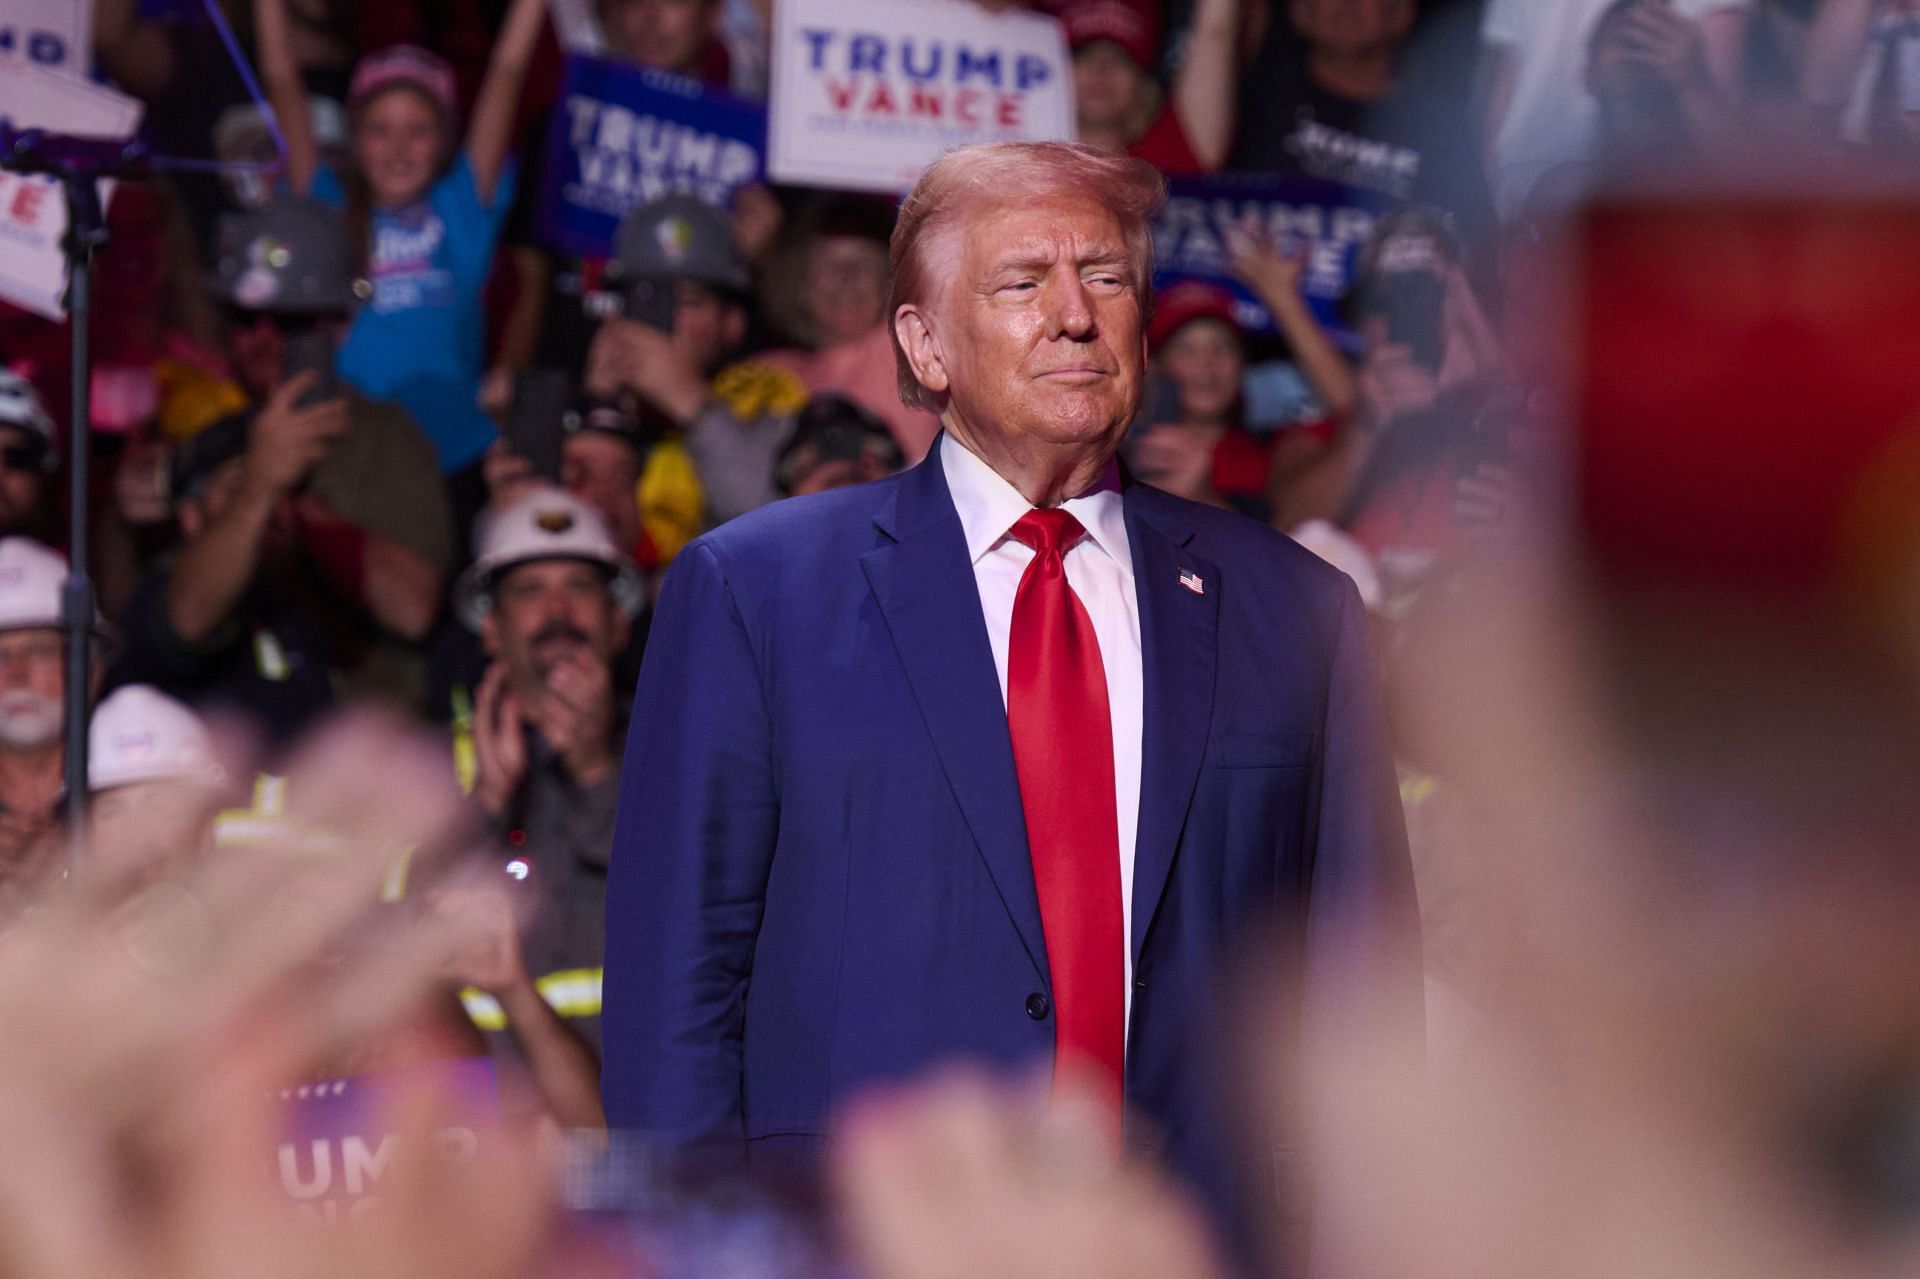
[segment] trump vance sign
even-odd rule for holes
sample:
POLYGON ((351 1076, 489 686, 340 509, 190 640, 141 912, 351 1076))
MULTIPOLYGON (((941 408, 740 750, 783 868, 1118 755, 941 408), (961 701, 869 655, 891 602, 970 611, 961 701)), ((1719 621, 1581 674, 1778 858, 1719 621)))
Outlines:
POLYGON ((954 146, 994 141, 1071 139, 1075 131, 1068 52, 1057 20, 1029 13, 991 14, 966 0, 782 0, 776 7, 770 110, 769 173, 775 181, 882 192, 904 192, 931 161, 954 146))

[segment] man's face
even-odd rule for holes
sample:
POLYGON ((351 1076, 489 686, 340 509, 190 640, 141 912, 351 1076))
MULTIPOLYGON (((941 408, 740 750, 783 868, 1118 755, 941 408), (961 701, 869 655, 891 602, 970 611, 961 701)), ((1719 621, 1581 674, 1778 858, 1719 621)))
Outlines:
POLYGON ((1369 51, 1398 44, 1410 30, 1415 14, 1415 0, 1293 0, 1290 15, 1295 29, 1311 43, 1334 51, 1349 52, 1369 51))
POLYGON ((281 326, 270 313, 229 308, 227 331, 228 362, 243 391, 253 400, 264 400, 278 386, 283 376, 287 338, 281 326))
POLYGON ((544 560, 518 565, 501 574, 483 628, 483 640, 490 655, 507 663, 511 684, 520 695, 531 699, 543 686, 554 665, 568 656, 582 656, 607 666, 626 641, 627 620, 615 605, 604 572, 593 564, 572 560, 544 560))
POLYGON ((26 531, 32 524, 40 508, 45 481, 41 463, 45 450, 44 442, 24 430, 9 426, 0 426, 0 534, 26 531))
POLYGON ((864 336, 885 318, 888 287, 887 250, 877 242, 856 236, 832 236, 821 239, 809 254, 805 299, 822 345, 836 345, 864 336))
POLYGON ((225 308, 228 363, 243 391, 255 402, 266 400, 285 379, 288 339, 318 331, 327 334, 337 349, 349 322, 344 313, 307 314, 252 310, 229 305, 225 308))
POLYGON ((1073 62, 1076 110, 1081 131, 1110 129, 1123 125, 1135 112, 1147 77, 1117 43, 1099 39, 1075 51, 1073 62))
POLYGON ((607 39, 616 53, 632 62, 689 76, 697 71, 700 57, 713 29, 713 0, 613 0, 607 11, 607 39))
POLYGON ((560 479, 563 487, 597 511, 605 521, 617 547, 629 552, 639 543, 641 527, 637 490, 641 472, 640 458, 632 445, 603 431, 580 431, 568 436, 563 445, 560 479))
POLYGON ((694 366, 705 372, 715 371, 744 337, 744 314, 739 307, 715 290, 697 282, 681 280, 675 282, 674 342, 694 366))
POLYGON ((1198 422, 1213 422, 1225 417, 1240 396, 1244 362, 1239 337, 1230 326, 1216 319, 1205 318, 1186 323, 1167 341, 1160 355, 1162 369, 1177 387, 1182 418, 1198 422))
POLYGON ((1094 201, 1068 198, 986 207, 959 225, 936 232, 944 241, 927 247, 958 266, 929 273, 943 284, 925 306, 902 307, 903 336, 925 324, 925 337, 912 339, 917 374, 930 392, 947 395, 947 417, 963 437, 997 437, 1047 446, 1116 445, 1138 406, 1145 356, 1135 267, 1117 219, 1094 201))
POLYGON ((31 628, 0 633, 0 748, 32 749, 49 745, 61 737, 64 688, 64 641, 58 628, 31 628))

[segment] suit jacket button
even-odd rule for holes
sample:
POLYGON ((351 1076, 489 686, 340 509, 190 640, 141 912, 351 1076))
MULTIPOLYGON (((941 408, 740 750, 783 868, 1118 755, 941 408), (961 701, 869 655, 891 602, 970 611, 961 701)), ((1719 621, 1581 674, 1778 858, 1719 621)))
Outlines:
POLYGON ((1036 992, 1029 995, 1026 1000, 1025 1007, 1028 1016, 1035 1021, 1045 1020, 1050 1010, 1050 1001, 1045 994, 1036 992))

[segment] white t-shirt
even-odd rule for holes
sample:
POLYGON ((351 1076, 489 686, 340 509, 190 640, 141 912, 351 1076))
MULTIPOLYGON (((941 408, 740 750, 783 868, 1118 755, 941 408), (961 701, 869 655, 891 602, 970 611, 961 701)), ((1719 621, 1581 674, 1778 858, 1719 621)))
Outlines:
MULTIPOLYGON (((1584 84, 1588 50, 1595 25, 1614 0, 1489 0, 1482 26, 1482 39, 1509 56, 1513 73, 1511 102, 1494 146, 1493 196, 1497 213, 1504 220, 1521 208, 1537 182, 1556 167, 1589 159, 1598 138, 1598 106, 1584 84)), ((1751 9, 1752 0, 1669 0, 1676 14, 1694 20, 1719 11, 1751 9)))

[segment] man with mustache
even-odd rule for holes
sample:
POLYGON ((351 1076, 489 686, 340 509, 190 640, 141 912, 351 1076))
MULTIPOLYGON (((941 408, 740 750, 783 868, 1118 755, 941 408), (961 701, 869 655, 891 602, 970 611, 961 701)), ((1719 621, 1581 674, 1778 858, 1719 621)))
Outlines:
MULTIPOLYGON (((623 723, 615 718, 612 670, 644 595, 638 574, 593 508, 566 491, 540 486, 482 517, 476 532, 477 560, 456 586, 455 605, 464 621, 478 632, 491 662, 470 699, 455 696, 456 759, 474 802, 503 839, 507 870, 532 900, 522 949, 537 992, 581 1033, 597 1044, 605 878, 619 781, 623 723)), ((490 991, 467 1000, 469 1011, 484 1029, 512 1029, 514 991, 490 991)))
POLYGON ((65 639, 61 630, 61 592, 68 571, 64 557, 28 537, 0 537, 0 914, 47 869, 57 848, 56 832, 63 789, 65 666, 65 639))

